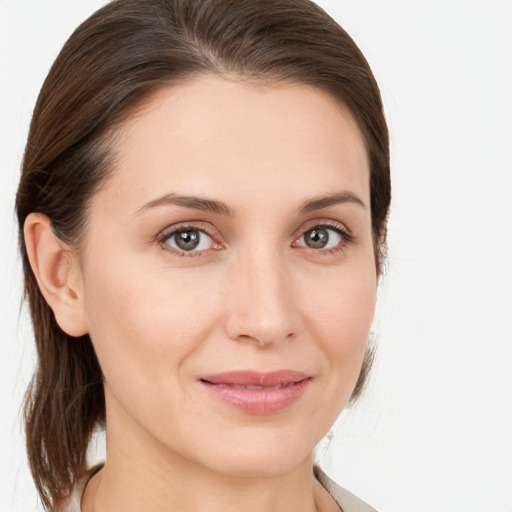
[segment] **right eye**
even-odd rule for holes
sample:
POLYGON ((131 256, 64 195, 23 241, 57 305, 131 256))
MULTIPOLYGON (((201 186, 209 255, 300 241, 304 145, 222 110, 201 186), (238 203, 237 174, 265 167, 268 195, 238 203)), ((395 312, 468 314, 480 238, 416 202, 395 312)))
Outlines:
POLYGON ((167 245, 167 249, 177 253, 181 256, 193 256, 206 250, 214 248, 215 243, 213 240, 207 233, 200 229, 193 227, 180 227, 165 234, 161 239, 161 243, 167 245))

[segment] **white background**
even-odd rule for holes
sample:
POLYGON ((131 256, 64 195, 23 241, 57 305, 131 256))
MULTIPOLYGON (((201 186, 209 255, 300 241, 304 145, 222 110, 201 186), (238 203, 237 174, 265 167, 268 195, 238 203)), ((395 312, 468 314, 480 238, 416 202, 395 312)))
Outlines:
MULTIPOLYGON (((380 289, 378 317, 374 325, 379 339, 378 356, 370 387, 358 406, 342 415, 327 453, 321 448, 317 454, 329 475, 383 512, 512 512, 512 0, 324 0, 318 2, 346 28, 367 56, 381 87, 392 136, 392 169, 394 192, 389 234, 389 269, 380 289)), ((26 310, 20 313, 21 289, 20 263, 16 253, 17 234, 13 214, 14 197, 28 121, 39 89, 53 59, 75 26, 104 2, 97 0, 0 0, 1 29, 0 246, 1 353, 0 358, 0 512, 34 511, 36 499, 27 470, 18 410, 35 361, 26 310)))

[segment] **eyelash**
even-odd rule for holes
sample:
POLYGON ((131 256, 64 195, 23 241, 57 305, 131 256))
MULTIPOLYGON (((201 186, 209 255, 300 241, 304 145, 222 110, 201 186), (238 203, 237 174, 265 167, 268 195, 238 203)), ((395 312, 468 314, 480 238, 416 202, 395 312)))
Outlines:
POLYGON ((348 246, 354 242, 354 236, 349 233, 347 229, 338 223, 329 220, 325 220, 317 224, 312 225, 304 231, 296 241, 301 239, 308 232, 314 229, 322 228, 334 231, 341 237, 340 243, 335 247, 328 249, 317 249, 309 248, 305 246, 300 246, 309 253, 322 254, 335 254, 344 251, 348 246))
POLYGON ((208 225, 199 223, 195 225, 188 225, 186 224, 178 226, 168 230, 164 230, 161 234, 157 236, 157 241, 162 248, 162 249, 171 253, 176 256, 184 258, 191 257, 200 257, 209 255, 209 250, 206 250, 194 252, 181 251, 170 247, 168 243, 166 243, 171 237, 181 232, 188 231, 197 231, 210 237, 214 243, 216 243, 213 234, 210 233, 211 229, 208 225))
MULTIPOLYGON (((212 239, 213 243, 219 245, 215 240, 214 236, 211 232, 211 228, 207 224, 191 225, 184 224, 162 232, 156 237, 158 243, 163 249, 181 258, 209 256, 210 250, 194 251, 190 251, 178 250, 169 246, 168 240, 175 235, 181 232, 188 231, 198 231, 212 239)), ((300 236, 294 240, 294 243, 301 239, 307 232, 314 229, 323 228, 336 232, 342 239, 340 243, 335 247, 328 249, 315 249, 304 246, 300 246, 309 253, 320 254, 334 254, 344 251, 346 247, 354 242, 354 236, 348 232, 348 230, 341 225, 333 221, 326 220, 312 225, 302 232, 300 236)))

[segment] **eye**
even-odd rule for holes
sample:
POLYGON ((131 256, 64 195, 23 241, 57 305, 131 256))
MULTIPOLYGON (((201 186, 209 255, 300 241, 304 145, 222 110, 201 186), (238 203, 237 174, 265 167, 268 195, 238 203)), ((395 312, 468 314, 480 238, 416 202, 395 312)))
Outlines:
POLYGON ((165 245, 168 250, 179 253, 184 256, 188 253, 196 253, 213 248, 215 244, 212 238, 202 230, 194 227, 183 227, 168 232, 161 238, 161 243, 165 245))
POLYGON ((329 252, 343 249, 345 244, 351 241, 351 236, 339 227, 333 227, 326 225, 317 225, 306 231, 300 238, 295 241, 296 245, 316 250, 324 250, 329 252))

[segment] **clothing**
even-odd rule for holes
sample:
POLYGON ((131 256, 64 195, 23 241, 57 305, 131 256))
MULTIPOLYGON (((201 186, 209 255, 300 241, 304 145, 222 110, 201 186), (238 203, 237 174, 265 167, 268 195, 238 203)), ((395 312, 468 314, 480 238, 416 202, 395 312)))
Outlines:
POLYGON ((361 500, 353 494, 337 484, 326 475, 319 466, 314 466, 314 474, 317 479, 341 508, 342 512, 377 512, 374 508, 361 500))
MULTIPOLYGON (((339 486, 324 473, 319 466, 314 466, 314 472, 315 476, 318 480, 340 507, 342 512, 376 512, 376 510, 345 489, 339 486)), ((102 465, 98 465, 87 472, 79 481, 70 497, 59 504, 56 512, 81 512, 80 505, 83 492, 89 480, 95 473, 101 469, 102 465)))

